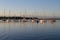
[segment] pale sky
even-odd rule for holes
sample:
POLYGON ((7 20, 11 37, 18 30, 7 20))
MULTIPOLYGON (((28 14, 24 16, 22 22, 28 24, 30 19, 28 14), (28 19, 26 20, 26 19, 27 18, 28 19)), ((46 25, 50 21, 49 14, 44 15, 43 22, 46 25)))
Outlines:
POLYGON ((4 14, 4 9, 5 11, 5 16, 15 16, 13 15, 17 16, 15 15, 23 16, 21 15, 28 16, 60 16, 60 0, 0 0, 0 16, 3 16, 4 14), (10 9, 10 13, 9 15, 9 11, 10 9))

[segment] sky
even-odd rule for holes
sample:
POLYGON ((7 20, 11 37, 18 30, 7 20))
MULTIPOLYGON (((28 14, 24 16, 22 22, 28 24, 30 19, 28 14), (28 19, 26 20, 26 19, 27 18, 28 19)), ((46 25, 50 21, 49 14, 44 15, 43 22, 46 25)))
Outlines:
POLYGON ((37 16, 35 17, 44 16, 60 16, 60 0, 0 0, 0 16, 5 16, 3 15, 8 16, 18 16, 16 15, 21 16, 37 16), (9 12, 10 10, 10 14, 9 12))

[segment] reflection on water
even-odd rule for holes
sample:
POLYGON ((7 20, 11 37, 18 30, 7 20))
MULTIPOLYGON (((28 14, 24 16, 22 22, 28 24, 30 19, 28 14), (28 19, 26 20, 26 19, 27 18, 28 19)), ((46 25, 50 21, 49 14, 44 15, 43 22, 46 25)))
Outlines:
POLYGON ((59 33, 60 27, 60 21, 58 21, 52 24, 48 22, 43 24, 39 23, 35 23, 27 22, 8 22, 10 23, 7 22, 3 23, 5 22, 0 22, 0 40, 60 40, 60 31, 59 33))

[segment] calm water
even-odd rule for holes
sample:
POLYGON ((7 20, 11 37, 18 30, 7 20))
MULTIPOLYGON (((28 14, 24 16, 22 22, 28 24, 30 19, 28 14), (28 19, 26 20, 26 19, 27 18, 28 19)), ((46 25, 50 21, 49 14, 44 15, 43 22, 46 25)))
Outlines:
POLYGON ((60 21, 58 21, 54 23, 53 24, 49 23, 48 22, 44 24, 38 23, 34 23, 24 22, 26 23, 20 22, 21 23, 15 22, 17 23, 13 22, 14 23, 10 22, 12 23, 7 23, 1 22, 0 25, 0 40, 60 40, 60 21))

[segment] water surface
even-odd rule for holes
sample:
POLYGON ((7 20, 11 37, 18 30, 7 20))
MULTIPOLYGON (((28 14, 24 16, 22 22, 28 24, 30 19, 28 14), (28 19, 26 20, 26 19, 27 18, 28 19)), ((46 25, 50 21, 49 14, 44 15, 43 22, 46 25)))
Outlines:
POLYGON ((3 23, 5 22, 0 22, 0 40, 60 40, 60 21, 58 21, 52 24, 48 22, 44 24, 39 23, 35 23, 25 22, 13 22, 7 23, 8 22, 3 23))

